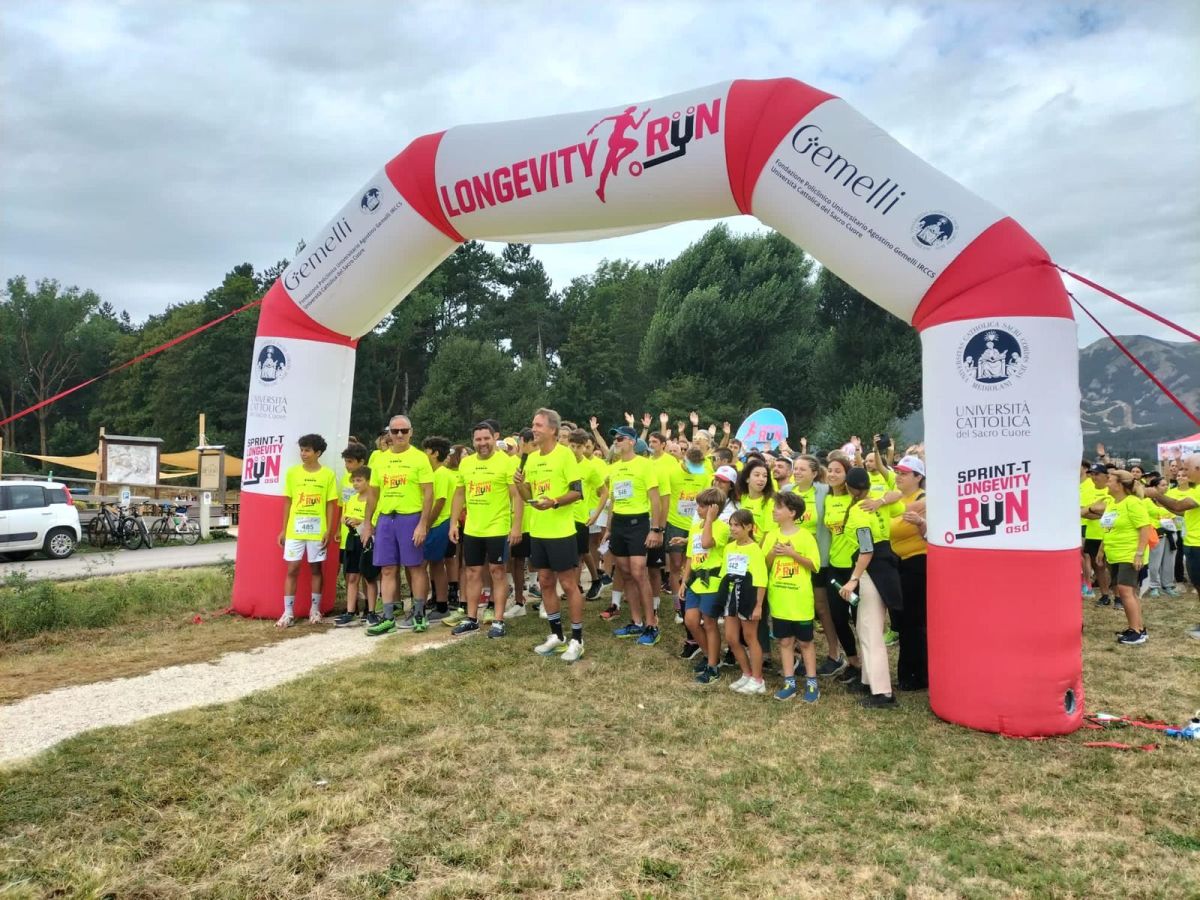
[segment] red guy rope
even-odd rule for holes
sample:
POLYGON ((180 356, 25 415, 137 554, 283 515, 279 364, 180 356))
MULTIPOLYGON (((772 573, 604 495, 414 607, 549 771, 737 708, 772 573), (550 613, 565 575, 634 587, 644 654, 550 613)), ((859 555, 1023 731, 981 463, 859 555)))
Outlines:
POLYGON ((1055 265, 1060 271, 1104 294, 1181 333, 1195 341, 1200 342, 1200 336, 1154 312, 1149 310, 1130 300, 1107 289, 1096 283, 1061 266, 1055 265))

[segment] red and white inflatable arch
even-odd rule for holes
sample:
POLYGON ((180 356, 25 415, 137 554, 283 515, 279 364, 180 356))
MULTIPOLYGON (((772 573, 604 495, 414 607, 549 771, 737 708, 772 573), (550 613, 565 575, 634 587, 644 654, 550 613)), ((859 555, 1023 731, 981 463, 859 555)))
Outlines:
POLYGON ((363 186, 288 268, 264 300, 256 341, 248 408, 234 607, 245 616, 274 617, 281 613, 284 567, 275 541, 281 518, 281 472, 298 461, 296 438, 310 431, 326 435, 333 463, 348 434, 355 344, 465 239, 536 242, 589 240, 645 230, 680 221, 748 213, 784 234, 869 298, 921 331, 929 503, 929 623, 931 706, 940 717, 978 729, 1025 735, 1071 732, 1082 716, 1077 484, 1081 438, 1075 325, 1064 289, 1044 250, 1015 221, 926 164, 838 98, 791 79, 725 82, 667 97, 603 110, 506 123, 463 126, 416 139, 363 186))

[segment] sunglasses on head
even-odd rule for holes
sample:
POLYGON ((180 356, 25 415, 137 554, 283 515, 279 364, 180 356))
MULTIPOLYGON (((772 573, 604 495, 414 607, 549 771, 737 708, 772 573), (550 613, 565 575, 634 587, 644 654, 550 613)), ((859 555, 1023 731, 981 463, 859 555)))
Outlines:
POLYGON ((411 428, 389 428, 388 431, 392 434, 407 434, 411 432, 411 428))

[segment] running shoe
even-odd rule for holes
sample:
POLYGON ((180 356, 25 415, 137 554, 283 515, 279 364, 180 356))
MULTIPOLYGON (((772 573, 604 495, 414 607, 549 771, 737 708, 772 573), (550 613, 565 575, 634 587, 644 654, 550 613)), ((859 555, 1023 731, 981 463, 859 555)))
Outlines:
POLYGON ((839 675, 836 676, 836 680, 840 683, 848 685, 861 682, 861 668, 853 665, 847 664, 839 675))
POLYGON ((467 617, 466 611, 458 609, 453 610, 441 620, 443 625, 453 628, 465 621, 467 617))
POLYGON ((337 616, 334 620, 334 626, 338 628, 353 626, 362 624, 363 620, 354 613, 347 612, 337 616))
POLYGON ((462 636, 474 633, 480 630, 478 622, 469 619, 465 619, 454 627, 451 633, 454 636, 462 636))
POLYGON ((870 694, 861 700, 860 705, 867 709, 878 708, 894 708, 898 706, 898 702, 893 694, 870 694))
POLYGON ((374 612, 368 612, 365 617, 365 624, 368 626, 374 626, 380 624, 383 618, 374 612))
POLYGON ((1111 597, 1107 594, 1102 594, 1096 601, 1096 607, 1106 607, 1111 605, 1112 601, 1111 597))
POLYGON ((1136 645, 1143 644, 1148 640, 1148 635, 1145 630, 1139 631, 1132 629, 1126 629, 1117 639, 1117 644, 1128 645, 1136 645))
POLYGON ((646 627, 637 640, 637 644, 645 646, 652 646, 658 644, 660 640, 660 633, 658 627, 646 627))
POLYGON ((599 599, 602 585, 600 581, 596 580, 591 583, 584 597, 585 601, 594 601, 599 599))
POLYGON ((551 633, 543 643, 534 648, 534 651, 540 655, 545 656, 553 655, 559 648, 564 646, 565 642, 563 638, 551 633))
POLYGON ((527 612, 525 605, 514 603, 507 607, 503 617, 505 621, 525 616, 527 612))
POLYGON ((620 638, 640 637, 645 631, 644 625, 637 623, 630 623, 613 631, 614 636, 620 638))
POLYGON ((323 617, 318 606, 313 606, 308 617, 309 624, 321 624, 323 620, 323 617))
POLYGON ((548 620, 549 615, 545 607, 544 603, 538 605, 539 613, 539 618, 544 620, 548 620))
POLYGON ((703 654, 703 651, 699 644, 691 640, 686 640, 684 643, 679 655, 681 659, 686 660, 694 659, 703 654))
POLYGON ((396 623, 394 619, 386 618, 376 624, 367 628, 365 633, 369 636, 378 636, 390 633, 396 630, 396 623))
POLYGON ((496 639, 506 637, 506 631, 505 624, 501 621, 496 621, 491 626, 487 634, 488 639, 496 639))
POLYGON ((573 663, 580 659, 584 654, 584 647, 583 643, 573 638, 569 641, 565 651, 562 654, 563 661, 567 663, 573 663))
POLYGON ((295 620, 294 615, 284 612, 280 617, 275 624, 277 628, 289 628, 294 624, 295 620))
POLYGON ((729 690, 736 692, 740 692, 741 688, 743 687, 752 680, 748 675, 743 674, 743 675, 729 685, 729 690))
POLYGON ((790 700, 799 692, 796 684, 796 680, 793 676, 792 678, 785 678, 783 685, 774 695, 775 699, 782 701, 790 700))
POLYGON ((1187 632, 1188 636, 1194 639, 1200 640, 1200 624, 1197 624, 1196 626, 1187 632))
POLYGON ((817 675, 820 677, 828 677, 836 675, 844 669, 846 665, 845 658, 840 658, 835 660, 827 656, 817 668, 817 675))
POLYGON ((606 609, 600 612, 600 617, 607 621, 619 617, 619 607, 615 605, 611 605, 606 609))
POLYGON ((429 609, 425 618, 429 625, 439 624, 451 615, 450 610, 429 609))
POLYGON ((706 685, 714 684, 720 680, 721 676, 718 669, 711 668, 706 665, 703 670, 697 673, 694 680, 697 684, 706 685))
POLYGON ((1119 597, 1113 598, 1113 609, 1118 610, 1124 611, 1124 606, 1123 601, 1119 597))
POLYGON ((1095 592, 1090 586, 1084 585, 1081 589, 1081 595, 1084 600, 1090 600, 1095 598, 1095 592))
POLYGON ((396 629, 400 631, 413 631, 417 620, 415 614, 411 614, 396 624, 396 629))
POLYGON ((814 703, 819 699, 820 693, 818 682, 816 678, 806 678, 802 699, 807 703, 814 703))
POLYGON ((1150 588, 1148 592, 1148 597, 1151 599, 1160 599, 1162 595, 1158 588, 1150 588))
POLYGON ((727 646, 720 662, 720 666, 729 667, 736 667, 738 664, 735 657, 730 649, 727 646))
POLYGON ((542 595, 539 584, 536 583, 528 587, 527 585, 526 592, 540 599, 542 595))
POLYGON ((699 674, 708 668, 707 659, 703 657, 694 664, 693 669, 694 673, 699 674))
POLYGON ((888 629, 884 634, 885 645, 890 647, 898 643, 899 635, 894 630, 888 629))
POLYGON ((1170 598, 1177 598, 1180 596, 1180 592, 1174 587, 1168 586, 1163 588, 1163 592, 1170 598))
POLYGON ((680 613, 676 612, 674 619, 676 625, 682 625, 684 621, 684 617, 680 613))
POLYGON ((412 629, 413 633, 423 633, 428 630, 429 624, 427 617, 421 616, 423 617, 415 617, 412 629))
POLYGON ((761 680, 750 678, 744 686, 737 691, 744 695, 762 695, 766 693, 765 681, 761 680))

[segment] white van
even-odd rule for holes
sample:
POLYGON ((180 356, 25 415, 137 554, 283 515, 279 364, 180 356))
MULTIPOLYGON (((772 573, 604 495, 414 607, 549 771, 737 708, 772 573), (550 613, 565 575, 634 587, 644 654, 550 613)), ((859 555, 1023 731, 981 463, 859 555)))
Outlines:
POLYGON ((63 484, 50 481, 14 480, 0 482, 0 556, 18 560, 23 559, 38 551, 53 559, 64 559, 72 555, 81 537, 80 518, 68 488, 63 484))

